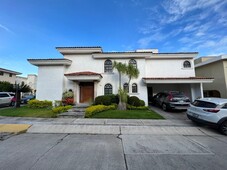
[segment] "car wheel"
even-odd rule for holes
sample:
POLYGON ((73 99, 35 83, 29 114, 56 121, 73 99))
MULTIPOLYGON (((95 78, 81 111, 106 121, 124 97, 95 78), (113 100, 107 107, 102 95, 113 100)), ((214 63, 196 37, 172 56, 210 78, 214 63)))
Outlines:
POLYGON ((227 135, 227 120, 223 122, 220 126, 220 128, 219 128, 222 134, 227 135))
POLYGON ((164 102, 162 105, 162 109, 165 111, 167 111, 167 106, 164 102))
POLYGON ((10 104, 10 106, 15 106, 15 102, 13 100, 10 104))

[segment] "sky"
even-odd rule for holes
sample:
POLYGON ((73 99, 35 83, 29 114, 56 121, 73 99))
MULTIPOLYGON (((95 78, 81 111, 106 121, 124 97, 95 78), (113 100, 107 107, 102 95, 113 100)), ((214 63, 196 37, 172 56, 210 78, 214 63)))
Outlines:
POLYGON ((227 0, 0 0, 0 67, 23 73, 22 76, 27 76, 27 74, 37 74, 38 69, 27 61, 28 58, 64 58, 54 47, 90 46, 101 46, 104 51, 129 51, 138 49, 155 48, 159 49, 159 52, 199 52, 199 56, 205 56, 227 54, 227 0))

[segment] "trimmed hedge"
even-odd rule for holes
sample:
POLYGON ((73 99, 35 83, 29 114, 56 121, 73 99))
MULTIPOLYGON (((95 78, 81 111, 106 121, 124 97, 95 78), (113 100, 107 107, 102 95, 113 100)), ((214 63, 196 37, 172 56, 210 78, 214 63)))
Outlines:
POLYGON ((103 96, 99 96, 95 98, 95 100, 94 104, 97 105, 105 105, 107 106, 113 104, 117 104, 119 103, 119 99, 117 95, 101 95, 103 96))
POLYGON ((61 106, 53 108, 52 111, 55 113, 60 113, 65 112, 73 107, 70 105, 66 105, 68 106, 61 106))
POLYGON ((96 105, 88 107, 85 111, 85 118, 93 117, 91 116, 93 115, 100 112, 107 110, 114 110, 116 109, 116 105, 111 105, 107 106, 103 105, 96 105))
POLYGON ((148 110, 150 109, 146 106, 137 106, 139 107, 133 106, 128 104, 127 107, 128 110, 148 110))
POLYGON ((51 108, 52 106, 52 102, 50 101, 45 100, 43 101, 37 100, 36 99, 28 101, 28 107, 33 108, 51 108))

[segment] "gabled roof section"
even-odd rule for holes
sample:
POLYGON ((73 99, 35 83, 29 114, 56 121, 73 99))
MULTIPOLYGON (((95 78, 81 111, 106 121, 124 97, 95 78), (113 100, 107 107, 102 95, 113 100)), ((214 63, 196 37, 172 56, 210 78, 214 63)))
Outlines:
POLYGON ((213 63, 224 60, 227 60, 227 55, 222 55, 218 56, 213 56, 207 57, 203 57, 196 59, 195 62, 196 63, 195 66, 195 67, 199 67, 213 63), (200 61, 198 62, 196 62, 196 61, 200 61))
POLYGON ((18 75, 22 74, 22 73, 10 70, 2 68, 0 68, 0 71, 6 73, 15 74, 13 75, 18 75))
POLYGON ((101 74, 89 71, 84 71, 80 72, 69 73, 63 74, 70 80, 83 82, 90 81, 100 81, 102 77, 102 75, 101 74))
POLYGON ((102 53, 102 48, 99 46, 88 46, 84 47, 56 47, 56 48, 62 55, 73 54, 87 54, 98 53, 102 53))
POLYGON ((60 58, 55 58, 57 59, 51 58, 49 59, 27 59, 28 62, 36 66, 40 66, 51 65, 71 65, 72 61, 68 59, 60 58))
POLYGON ((87 71, 82 71, 84 72, 80 72, 68 73, 64 75, 67 76, 92 76, 97 75, 102 77, 102 75, 98 73, 87 71))

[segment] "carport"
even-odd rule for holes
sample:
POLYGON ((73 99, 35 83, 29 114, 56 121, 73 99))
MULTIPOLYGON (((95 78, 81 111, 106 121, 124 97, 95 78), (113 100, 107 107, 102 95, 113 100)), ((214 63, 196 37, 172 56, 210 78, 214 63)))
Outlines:
POLYGON ((179 91, 184 92, 185 95, 189 97, 191 101, 193 101, 197 98, 199 98, 203 97, 203 83, 212 83, 214 79, 213 78, 197 77, 156 77, 152 78, 143 78, 143 82, 147 85, 148 99, 148 103, 149 103, 152 97, 159 92, 168 91, 179 91))

